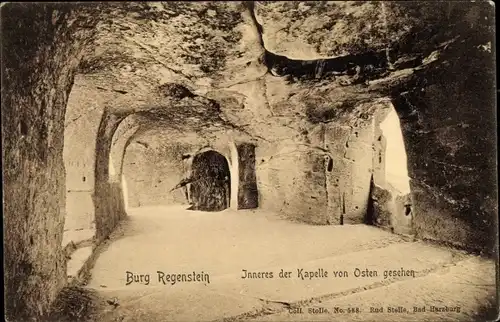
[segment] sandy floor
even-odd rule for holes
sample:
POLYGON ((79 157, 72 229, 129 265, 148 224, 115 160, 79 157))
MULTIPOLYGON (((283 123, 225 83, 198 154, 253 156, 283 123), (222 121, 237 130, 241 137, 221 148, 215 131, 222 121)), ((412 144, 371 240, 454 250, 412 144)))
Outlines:
POLYGON ((361 225, 345 226, 312 226, 284 221, 262 211, 226 211, 214 213, 188 211, 180 207, 131 208, 128 220, 121 224, 97 260, 88 287, 98 290, 104 297, 116 299, 119 305, 103 311, 101 321, 210 321, 215 320, 238 321, 312 321, 473 321, 484 311, 483 306, 495 299, 495 267, 494 262, 460 252, 423 243, 406 241, 397 236, 373 227, 361 225), (201 281, 173 283, 166 278, 172 274, 188 274, 193 272, 200 273, 201 281), (460 307, 460 312, 431 312, 431 306, 452 308, 460 307), (133 282, 127 286, 127 272, 142 276, 142 282, 133 282), (410 271, 411 276, 384 276, 388 271, 410 271), (242 278, 244 270, 255 273, 261 272, 261 278, 242 278), (289 277, 279 276, 282 270, 290 273, 289 277), (373 276, 355 276, 368 271, 373 276), (414 313, 414 306, 424 311, 414 313), (388 307, 395 309, 390 313, 388 307))

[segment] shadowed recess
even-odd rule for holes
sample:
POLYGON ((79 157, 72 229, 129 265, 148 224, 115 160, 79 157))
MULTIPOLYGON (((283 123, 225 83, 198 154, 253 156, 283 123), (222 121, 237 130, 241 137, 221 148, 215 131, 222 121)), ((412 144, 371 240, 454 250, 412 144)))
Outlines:
POLYGON ((190 187, 190 193, 193 204, 190 210, 215 211, 220 211, 229 207, 230 193, 230 172, 228 163, 225 157, 218 152, 210 150, 197 155, 194 157, 192 165, 192 173, 193 181, 190 187))

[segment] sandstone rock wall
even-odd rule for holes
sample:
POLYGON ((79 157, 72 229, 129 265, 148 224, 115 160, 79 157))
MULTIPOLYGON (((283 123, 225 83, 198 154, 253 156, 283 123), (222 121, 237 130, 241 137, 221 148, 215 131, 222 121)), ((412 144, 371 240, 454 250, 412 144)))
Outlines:
POLYGON ((238 178, 239 176, 238 184, 238 209, 250 209, 257 208, 259 195, 257 186, 255 168, 256 157, 255 152, 255 145, 247 143, 237 144, 238 162, 238 178))
POLYGON ((497 211, 496 200, 496 180, 494 138, 491 134, 494 128, 493 93, 489 77, 479 71, 475 75, 468 70, 466 76, 453 80, 451 75, 448 83, 429 87, 423 91, 401 96, 397 99, 395 105, 401 117, 405 142, 408 147, 408 162, 413 200, 414 228, 417 236, 430 239, 443 241, 463 247, 481 247, 488 244, 490 249, 494 244, 497 211), (420 112, 413 112, 416 108, 420 112))
POLYGON ((191 151, 193 146, 181 144, 177 145, 173 144, 168 146, 156 145, 148 145, 149 141, 145 145, 135 142, 128 147, 126 153, 124 160, 124 175, 127 181, 128 193, 129 199, 128 203, 130 207, 158 205, 187 204, 185 194, 182 188, 171 191, 184 177, 185 166, 182 160, 182 155, 191 151))
POLYGON ((50 5, 10 4, 2 8, 2 142, 4 205, 4 246, 6 318, 11 321, 23 321, 46 314, 51 303, 65 283, 66 275, 66 264, 61 245, 64 226, 65 204, 65 175, 63 155, 64 112, 73 81, 74 71, 81 55, 81 50, 86 44, 87 36, 79 23, 69 26, 68 21, 72 14, 67 8, 50 5))
POLYGON ((95 209, 96 235, 97 240, 100 241, 109 236, 120 220, 126 216, 125 207, 121 182, 113 182, 110 179, 110 159, 113 136, 120 123, 127 115, 117 115, 112 113, 107 109, 105 109, 99 125, 95 147, 96 152, 95 171, 95 182, 93 198, 95 209))
POLYGON ((349 126, 329 125, 325 128, 325 146, 330 152, 333 163, 332 170, 328 172, 328 167, 324 168, 328 179, 329 210, 334 219, 334 222, 338 221, 343 214, 343 224, 359 223, 363 223, 367 210, 370 188, 370 181, 373 167, 372 162, 372 148, 374 136, 374 129, 373 118, 367 120, 363 120, 352 127, 349 126))
POLYGON ((279 213, 284 217, 305 222, 319 224, 348 224, 365 223, 370 195, 370 183, 373 175, 380 181, 385 180, 385 149, 383 136, 375 130, 389 109, 390 105, 374 101, 369 103, 376 112, 363 118, 358 119, 352 125, 333 121, 315 126, 310 132, 305 143, 298 142, 292 143, 270 144, 258 145, 256 149, 257 175, 261 206, 279 213))
MULTIPOLYGON (((99 125, 104 109, 104 103, 97 90, 84 86, 79 86, 79 90, 72 91, 69 97, 65 117, 64 142, 64 159, 66 174, 66 204, 65 231, 70 231, 95 228, 94 204, 93 201, 95 174, 95 163, 96 153, 95 146, 97 138, 97 133, 99 125)), ((76 81, 78 85, 78 77, 76 81)))
POLYGON ((110 172, 110 180, 113 182, 121 182, 123 173, 123 162, 126 150, 131 143, 135 137, 135 135, 139 133, 140 126, 134 122, 134 115, 130 115, 121 122, 113 136, 112 148, 111 149, 110 161, 112 165, 112 169, 110 172))
POLYGON ((256 174, 259 197, 259 204, 261 208, 273 211, 289 219, 315 224, 327 224, 327 219, 326 213, 327 197, 324 189, 325 185, 324 158, 323 153, 306 149, 299 145, 289 145, 275 146, 262 144, 256 147, 256 174))
MULTIPOLYGON (((448 12, 456 14, 450 33, 461 39, 450 45, 440 57, 441 64, 431 71, 422 74, 414 86, 394 95, 394 105, 400 117, 408 158, 408 171, 411 178, 413 224, 417 236, 451 244, 473 250, 495 252, 498 228, 496 145, 496 127, 494 71, 494 12, 491 1, 466 6, 450 5, 448 12)), ((439 14, 439 7, 434 11, 439 14)))
MULTIPOLYGON (((73 5, 11 4, 2 6, 2 135, 3 145, 5 253, 7 316, 21 319, 44 314, 65 280, 65 264, 61 248, 65 212, 78 196, 66 195, 63 144, 66 105, 76 71, 90 78, 91 95, 82 96, 81 109, 88 108, 95 96, 108 95, 95 141, 95 162, 84 149, 93 139, 86 137, 77 143, 78 131, 67 125, 68 137, 82 154, 66 160, 70 189, 90 189, 94 181, 94 210, 99 239, 106 237, 124 215, 123 190, 110 172, 110 154, 114 157, 112 139, 121 121, 132 112, 148 119, 141 126, 156 124, 159 128, 173 130, 178 138, 193 129, 209 137, 214 131, 231 131, 256 144, 256 178, 260 207, 282 213, 291 219, 316 224, 337 223, 344 211, 346 222, 360 222, 369 188, 370 166, 375 181, 391 192, 382 178, 384 140, 378 141, 378 129, 369 130, 373 104, 359 104, 390 96, 402 123, 412 194, 393 197, 394 223, 404 231, 410 218, 417 236, 476 250, 495 251, 497 216, 496 135, 494 69, 494 15, 490 2, 452 3, 399 2, 287 3, 270 2, 253 7, 238 3, 210 4, 144 3, 82 4, 72 14, 73 5), (368 136, 373 135, 376 150, 368 153, 368 136), (357 118, 367 125, 352 125, 357 118), (410 217, 405 217, 410 202, 410 217)), ((233 151, 219 151, 230 157, 233 170, 237 163, 233 151)), ((128 139, 116 145, 118 161, 122 144, 125 148, 128 139)), ((79 116, 69 107, 67 117, 79 116)), ((97 126, 93 117, 88 132, 97 126)), ((82 90, 78 81, 73 88, 82 90)))

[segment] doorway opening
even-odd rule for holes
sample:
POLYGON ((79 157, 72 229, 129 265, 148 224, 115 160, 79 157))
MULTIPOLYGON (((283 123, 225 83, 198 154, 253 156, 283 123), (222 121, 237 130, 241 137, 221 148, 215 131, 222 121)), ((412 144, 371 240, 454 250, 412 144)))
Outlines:
POLYGON ((370 186, 370 195, 365 223, 370 224, 398 233, 408 234, 411 230, 411 210, 410 179, 408 175, 407 162, 407 156, 403 137, 403 133, 398 115, 392 104, 386 115, 382 115, 383 119, 378 125, 380 127, 374 142, 375 152, 373 160, 374 170, 370 186))
POLYGON ((389 188, 399 194, 404 195, 410 193, 409 176, 408 176, 406 151, 399 119, 397 113, 393 107, 383 122, 380 123, 380 128, 386 141, 385 158, 385 181, 389 188))
POLYGON ((190 196, 192 203, 190 210, 213 211, 222 211, 230 206, 231 190, 231 181, 229 164, 224 155, 212 150, 195 155, 192 162, 192 176, 193 180, 190 184, 190 196))

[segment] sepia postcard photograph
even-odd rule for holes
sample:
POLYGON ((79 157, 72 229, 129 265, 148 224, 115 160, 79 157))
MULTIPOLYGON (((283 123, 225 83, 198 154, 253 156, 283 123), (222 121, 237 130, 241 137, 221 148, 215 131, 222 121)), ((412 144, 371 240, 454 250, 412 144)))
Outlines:
POLYGON ((180 322, 321 321, 358 322, 495 321, 499 318, 496 44, 495 4, 491 1, 126 1, 122 2, 9 2, 1 4, 1 109, 4 279, 4 320, 11 322, 180 322))

